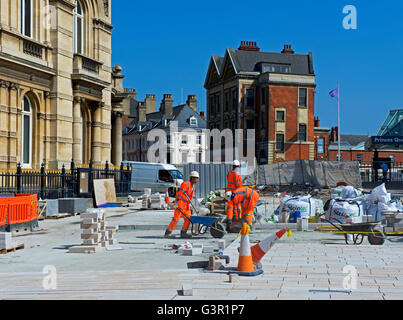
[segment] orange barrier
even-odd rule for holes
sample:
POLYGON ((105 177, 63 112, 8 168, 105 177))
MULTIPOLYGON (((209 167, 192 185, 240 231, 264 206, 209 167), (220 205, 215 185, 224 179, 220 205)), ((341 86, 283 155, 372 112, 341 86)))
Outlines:
POLYGON ((3 203, 2 199, 0 199, 0 226, 4 226, 6 225, 7 217, 8 207, 8 203, 3 203))
MULTIPOLYGON (((33 195, 16 195, 16 197, 8 198, 4 198, 0 199, 0 206, 6 207, 6 217, 8 214, 8 225, 12 225, 31 222, 37 219, 37 194, 33 195)), ((0 214, 0 226, 1 224, 1 212, 0 214)))

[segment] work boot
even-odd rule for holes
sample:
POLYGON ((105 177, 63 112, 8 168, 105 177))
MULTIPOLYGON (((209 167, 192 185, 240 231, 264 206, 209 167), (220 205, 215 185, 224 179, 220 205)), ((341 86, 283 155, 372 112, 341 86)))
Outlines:
POLYGON ((171 232, 168 228, 165 233, 164 238, 171 238, 172 236, 172 230, 171 232))
POLYGON ((226 231, 229 232, 230 230, 230 228, 232 224, 232 219, 228 219, 227 222, 226 231))
POLYGON ((187 230, 181 230, 181 232, 180 237, 183 238, 187 239, 192 238, 192 235, 188 235, 187 232, 187 230))

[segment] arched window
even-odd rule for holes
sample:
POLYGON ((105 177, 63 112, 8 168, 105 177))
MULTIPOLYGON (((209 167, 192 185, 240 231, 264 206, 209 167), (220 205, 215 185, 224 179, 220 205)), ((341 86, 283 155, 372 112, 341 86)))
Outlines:
POLYGON ((27 96, 24 96, 22 104, 22 127, 21 125, 22 131, 21 152, 22 166, 27 167, 31 167, 32 161, 32 113, 32 106, 31 102, 27 96))
POLYGON ((83 36, 84 22, 83 24, 84 19, 82 6, 79 0, 76 0, 76 7, 74 10, 74 39, 75 43, 74 44, 75 47, 74 52, 79 54, 83 54, 83 36))
POLYGON ((33 20, 32 9, 32 0, 21 0, 21 33, 26 36, 32 38, 32 24, 33 20))

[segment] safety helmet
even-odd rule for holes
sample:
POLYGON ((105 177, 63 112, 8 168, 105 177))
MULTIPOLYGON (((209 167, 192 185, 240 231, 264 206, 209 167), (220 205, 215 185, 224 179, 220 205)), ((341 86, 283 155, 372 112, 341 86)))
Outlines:
POLYGON ((240 166, 240 162, 238 160, 234 160, 233 165, 233 166, 238 167, 240 166))
POLYGON ((232 192, 231 191, 227 191, 229 192, 226 192, 225 197, 226 200, 231 201, 232 196, 232 192))
POLYGON ((199 173, 196 171, 194 171, 190 173, 190 178, 199 178, 199 173))

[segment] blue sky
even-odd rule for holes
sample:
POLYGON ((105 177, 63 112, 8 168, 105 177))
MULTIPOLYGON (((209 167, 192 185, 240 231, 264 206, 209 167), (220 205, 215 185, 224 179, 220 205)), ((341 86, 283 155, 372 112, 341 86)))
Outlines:
POLYGON ((320 117, 322 127, 337 126, 337 100, 329 97, 329 91, 337 87, 337 81, 341 82, 341 131, 345 134, 364 134, 375 135, 390 109, 403 108, 402 98, 403 86, 403 3, 396 1, 311 0, 297 1, 272 1, 266 0, 234 1, 181 1, 150 1, 112 0, 112 22, 114 26, 112 42, 112 63, 122 65, 125 76, 124 87, 137 89, 138 99, 143 100, 147 93, 156 93, 158 107, 164 93, 172 93, 176 104, 181 103, 182 91, 184 103, 188 94, 197 94, 200 110, 205 109, 206 99, 203 86, 211 55, 224 55, 226 48, 238 48, 241 40, 257 42, 262 51, 280 52, 285 44, 291 44, 296 53, 313 53, 317 87, 316 91, 315 114, 320 117), (345 5, 354 5, 357 10, 357 30, 344 30, 342 23, 345 16, 342 11, 345 5))

